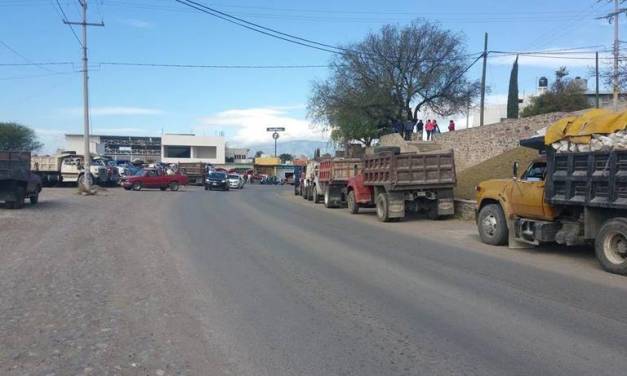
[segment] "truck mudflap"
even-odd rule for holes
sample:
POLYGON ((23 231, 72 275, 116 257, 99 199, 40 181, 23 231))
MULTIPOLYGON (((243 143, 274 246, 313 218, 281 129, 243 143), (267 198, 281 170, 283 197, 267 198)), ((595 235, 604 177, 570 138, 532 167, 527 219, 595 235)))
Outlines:
POLYGON ((452 198, 439 198, 438 201, 437 205, 437 210, 438 216, 451 216, 455 214, 454 209, 454 199, 452 198))
POLYGON ((405 198, 403 192, 394 192, 388 193, 389 205, 388 210, 389 218, 405 218, 405 198))

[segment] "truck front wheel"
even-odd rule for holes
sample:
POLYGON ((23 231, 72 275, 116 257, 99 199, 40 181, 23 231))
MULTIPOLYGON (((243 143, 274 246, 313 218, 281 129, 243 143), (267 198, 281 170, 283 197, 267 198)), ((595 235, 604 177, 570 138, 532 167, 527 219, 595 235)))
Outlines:
POLYGON ((595 240, 595 250, 597 258, 604 270, 616 274, 627 275, 627 219, 623 218, 614 218, 606 222, 602 227, 595 240))
POLYGON ((382 222, 390 222, 389 211, 389 201, 387 193, 379 193, 376 199, 376 210, 378 219, 382 222))
POLYGON ((359 207, 356 201, 355 194, 352 190, 348 193, 347 198, 347 203, 348 209, 351 214, 358 214, 359 210, 359 207))
POLYGON ((508 233, 507 222, 501 206, 498 204, 489 204, 480 209, 479 216, 477 223, 480 236, 481 239, 484 243, 494 245, 506 245, 508 238, 508 233))

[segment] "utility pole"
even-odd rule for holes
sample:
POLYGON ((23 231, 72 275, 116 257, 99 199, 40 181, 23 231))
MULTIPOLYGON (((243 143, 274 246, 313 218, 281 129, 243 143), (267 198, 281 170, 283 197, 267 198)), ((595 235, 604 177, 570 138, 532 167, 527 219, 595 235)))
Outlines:
POLYGON ((595 77, 596 81, 595 90, 595 102, 596 108, 600 108, 599 91, 599 57, 598 50, 595 54, 595 77))
MULTIPOLYGON (((613 0, 614 4, 614 10, 607 15, 597 18, 600 19, 607 19, 610 23, 614 23, 613 59, 613 71, 612 75, 613 97, 613 107, 614 111, 618 111, 619 87, 619 67, 620 51, 619 28, 619 18, 621 14, 626 12, 627 8, 619 8, 619 0, 613 0)), ((624 2, 626 0, 620 0, 620 3, 624 2)))
POLYGON ((486 85, 486 71, 487 67, 488 45, 488 33, 486 32, 484 36, 483 64, 481 84, 480 112, 480 126, 484 126, 485 97, 486 85))
POLYGON ((613 62, 613 110, 616 111, 618 110, 618 97, 619 93, 618 82, 619 41, 619 0, 614 0, 614 38, 613 53, 614 57, 613 62))
POLYGON ((88 59, 87 36, 87 26, 95 26, 104 27, 104 23, 87 23, 87 0, 78 0, 82 8, 82 22, 71 22, 67 20, 63 20, 64 23, 70 25, 78 25, 82 26, 82 49, 83 55, 82 59, 83 65, 83 95, 84 117, 84 188, 89 191, 91 184, 90 163, 91 165, 90 144, 89 89, 88 82, 89 78, 88 73, 88 59))

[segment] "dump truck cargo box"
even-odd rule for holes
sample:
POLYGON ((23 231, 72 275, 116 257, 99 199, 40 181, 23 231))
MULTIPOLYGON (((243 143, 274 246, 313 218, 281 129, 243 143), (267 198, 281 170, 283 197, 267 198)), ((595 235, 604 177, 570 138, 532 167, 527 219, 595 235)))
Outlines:
POLYGON ((319 180, 321 183, 342 184, 346 184, 350 178, 357 175, 360 171, 362 167, 362 160, 357 158, 338 158, 334 159, 328 159, 320 161, 319 174, 319 180))
POLYGON ((365 156, 363 163, 364 185, 369 186, 384 186, 390 190, 405 190, 439 188, 453 188, 456 183, 456 177, 453 150, 421 153, 381 153, 365 156))
POLYGON ((594 152, 571 152, 557 153, 551 148, 547 148, 547 174, 545 192, 545 200, 552 205, 570 205, 617 209, 627 209, 627 150, 600 151, 594 152))

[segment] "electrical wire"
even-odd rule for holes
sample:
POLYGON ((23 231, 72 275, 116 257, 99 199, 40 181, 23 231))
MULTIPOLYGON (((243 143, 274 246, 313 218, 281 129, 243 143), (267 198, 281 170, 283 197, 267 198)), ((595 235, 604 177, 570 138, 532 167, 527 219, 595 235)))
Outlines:
POLYGON ((148 63, 117 62, 116 62, 100 62, 95 64, 99 65, 120 66, 149 67, 181 68, 204 68, 227 69, 296 69, 319 68, 328 68, 330 65, 207 65, 185 64, 170 64, 148 63))
POLYGON ((71 24, 67 23, 69 21, 68 20, 67 16, 60 3, 59 0, 55 0, 56 3, 60 12, 60 14, 64 22, 69 28, 77 41, 82 48, 83 46, 82 42, 80 39, 71 24))
POLYGON ((268 36, 286 41, 295 44, 331 53, 336 54, 341 54, 341 52, 301 42, 291 39, 287 38, 258 29, 237 21, 228 18, 220 15, 208 10, 190 3, 188 3, 182 0, 174 0, 180 3, 187 6, 198 10, 202 12, 224 20, 231 23, 238 25, 245 28, 268 36))
POLYGON ((29 64, 36 66, 40 69, 43 70, 53 73, 58 73, 46 67, 46 66, 35 63, 31 60, 10 46, 6 43, 4 41, 0 40, 0 44, 2 45, 8 50, 25 61, 29 64))

